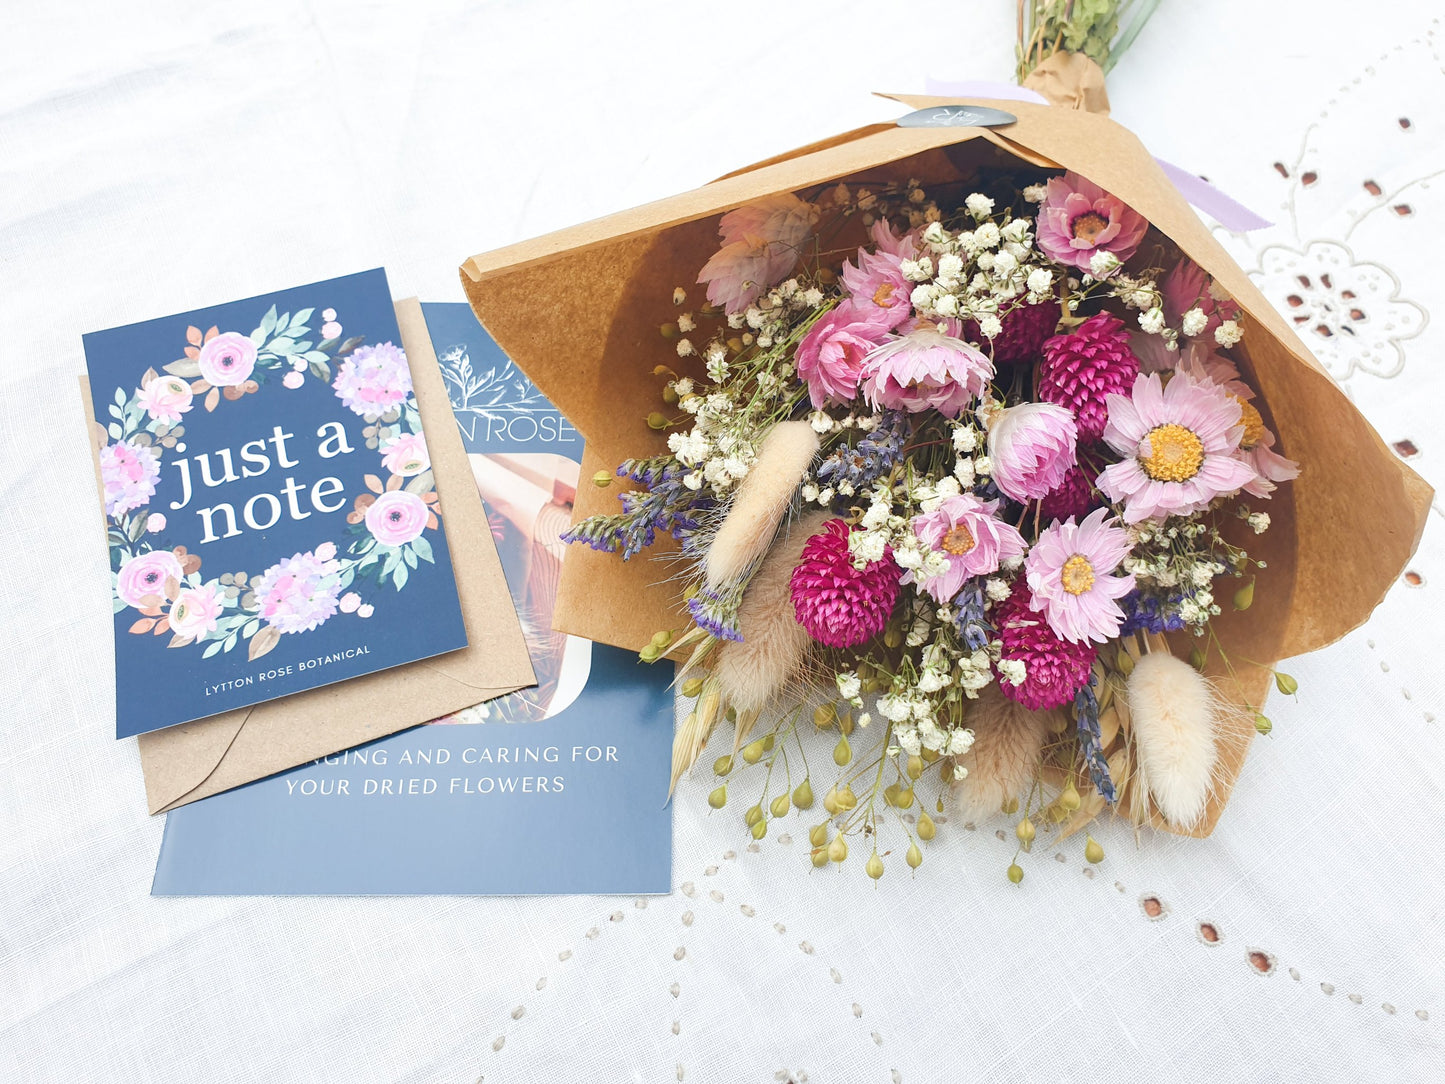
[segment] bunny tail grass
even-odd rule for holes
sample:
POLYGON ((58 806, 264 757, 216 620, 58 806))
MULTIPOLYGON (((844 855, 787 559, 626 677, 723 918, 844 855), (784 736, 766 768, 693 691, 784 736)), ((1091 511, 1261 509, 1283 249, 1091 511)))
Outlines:
POLYGON ((1047 730, 1047 713, 1031 711, 1002 696, 994 685, 981 689, 977 699, 969 703, 965 723, 974 733, 974 745, 957 762, 967 770, 967 776, 957 785, 965 819, 989 815, 998 812, 1007 799, 1017 796, 1027 789, 1038 765, 1047 730))
POLYGON ((722 691, 726 703, 742 714, 757 716, 798 672, 813 641, 797 620, 790 594, 790 579, 808 539, 831 517, 828 512, 818 511, 804 515, 781 532, 751 580, 738 609, 738 627, 743 639, 723 642, 717 650, 713 676, 722 691))
POLYGON ((806 421, 782 421, 769 430, 759 446, 756 460, 740 485, 729 509, 708 547, 704 563, 707 587, 714 588, 732 582, 744 574, 767 550, 806 470, 819 449, 819 437, 806 421))
POLYGON ((1137 755, 1136 770, 1138 781, 1146 788, 1160 814, 1173 827, 1187 830, 1197 823, 1205 811, 1212 789, 1217 754, 1216 739, 1220 710, 1213 687, 1192 666, 1164 651, 1154 651, 1138 659, 1126 687, 1127 704, 1137 755))

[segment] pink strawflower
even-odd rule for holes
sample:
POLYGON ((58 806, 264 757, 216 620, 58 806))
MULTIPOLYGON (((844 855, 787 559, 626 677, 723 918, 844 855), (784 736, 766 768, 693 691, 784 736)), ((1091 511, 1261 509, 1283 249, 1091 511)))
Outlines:
POLYGON ((718 226, 723 245, 709 260, 698 276, 698 282, 706 284, 709 303, 721 306, 730 313, 744 310, 766 290, 784 279, 797 264, 803 244, 811 232, 818 213, 816 208, 788 192, 761 199, 723 215, 718 226))
POLYGON ((1278 483, 1292 480, 1300 474, 1299 465, 1273 451, 1276 437, 1265 426, 1259 411, 1244 398, 1236 397, 1241 407, 1240 423, 1243 429, 1236 458, 1250 467, 1256 476, 1243 486, 1244 491, 1260 498, 1270 498, 1278 483))
POLYGON ((1132 549, 1127 530, 1112 524, 1109 509, 1100 508, 1076 525, 1075 520, 1055 521, 1041 532, 1023 564, 1031 596, 1030 607, 1044 614, 1052 630, 1065 640, 1075 643, 1091 640, 1103 643, 1117 636, 1125 615, 1116 600, 1133 590, 1135 582, 1133 574, 1111 575, 1132 549))
POLYGON ((1236 492, 1256 478, 1254 468, 1236 458, 1244 428, 1240 424, 1242 403, 1211 382, 1198 382, 1188 374, 1177 371, 1165 386, 1157 374, 1139 375, 1129 396, 1111 395, 1108 400, 1109 420, 1103 439, 1124 460, 1104 468, 1097 485, 1112 501, 1124 503, 1124 522, 1135 523, 1148 518, 1191 514, 1205 509, 1217 497, 1236 492))
POLYGON ((993 616, 1001 646, 1000 661, 1021 661, 1025 668, 1025 679, 1016 686, 999 673, 998 685, 1002 694, 1029 709, 1037 711, 1059 707, 1070 702, 1078 690, 1089 682, 1097 650, 1091 641, 1072 643, 1061 638, 1051 629, 1043 616, 1032 609, 1027 586, 1020 580, 1015 582, 1012 594, 995 608, 993 616))
POLYGON ((1161 337, 1140 332, 1130 332, 1129 347, 1139 361, 1142 373, 1163 373, 1177 370, 1187 372, 1198 380, 1209 380, 1241 399, 1252 399, 1256 393, 1243 382, 1236 364, 1216 349, 1212 343, 1201 338, 1182 340, 1179 349, 1167 350, 1161 337))
POLYGON ((971 342, 980 342, 998 364, 1032 363, 1040 357, 1043 343, 1056 332, 1061 310, 1057 301, 1051 299, 1039 304, 1024 304, 1009 311, 1001 318, 1002 330, 999 335, 984 343, 978 323, 969 320, 964 326, 964 337, 971 342))
POLYGON ((842 519, 830 519, 822 532, 808 539, 789 585, 797 619, 814 640, 834 648, 848 648, 865 642, 883 631, 898 597, 901 571, 887 550, 883 558, 856 568, 849 550, 850 528, 842 519))
POLYGON ((1059 263, 1088 270, 1091 258, 1096 251, 1109 251, 1122 262, 1133 255, 1148 228, 1148 220, 1086 178, 1072 172, 1050 179, 1037 219, 1037 244, 1046 254, 1059 263))
POLYGON ((853 300, 861 305, 872 305, 887 311, 892 326, 896 326, 912 314, 910 298, 913 285, 902 275, 902 261, 916 257, 916 240, 914 234, 895 235, 886 219, 878 219, 870 231, 876 247, 873 253, 859 247, 857 264, 844 263, 841 273, 843 286, 853 300))
POLYGON ((916 413, 932 409, 950 418, 955 418, 986 389, 994 373, 993 364, 984 354, 961 340, 934 330, 922 328, 892 339, 870 353, 864 361, 860 375, 860 389, 873 406, 916 413))
POLYGON ((1083 464, 1069 468, 1058 486, 1048 492, 1040 501, 1040 515, 1044 521, 1063 520, 1071 517, 1082 518, 1101 504, 1094 494, 1094 472, 1086 470, 1083 464))
POLYGON ((830 403, 846 403, 856 398, 864 359, 888 338, 891 326, 887 310, 845 300, 817 321, 799 343, 795 356, 798 374, 808 385, 813 406, 818 409, 830 403))
POLYGON ((1080 441, 1096 443, 1102 437, 1107 421, 1107 396, 1126 392, 1139 372, 1139 361, 1130 349, 1129 336, 1121 320, 1109 313, 1098 313, 1070 332, 1047 339, 1043 347, 1044 359, 1038 368, 1037 391, 1040 399, 1067 407, 1074 412, 1080 441))
POLYGON ((989 424, 987 444, 994 483, 1003 494, 1016 501, 1025 502, 1040 499, 1062 484, 1067 473, 1076 463, 1077 430, 1073 414, 1066 408, 1047 402, 1023 403, 1001 411, 989 424))
POLYGON ((1215 330, 1224 319, 1236 319, 1239 307, 1231 300, 1217 301, 1210 292, 1212 280, 1198 265, 1186 257, 1182 257, 1166 277, 1161 287, 1165 319, 1171 327, 1179 328, 1184 314, 1194 308, 1199 308, 1206 316, 1207 322, 1199 337, 1212 341, 1215 330))
POLYGON ((985 502, 970 494, 962 494, 945 498, 934 511, 915 516, 911 525, 914 533, 926 550, 947 554, 948 568, 940 575, 920 582, 914 570, 905 571, 901 583, 917 583, 939 603, 947 603, 955 597, 969 578, 996 572, 1005 560, 1022 556, 1029 547, 1016 528, 996 518, 999 500, 985 502))

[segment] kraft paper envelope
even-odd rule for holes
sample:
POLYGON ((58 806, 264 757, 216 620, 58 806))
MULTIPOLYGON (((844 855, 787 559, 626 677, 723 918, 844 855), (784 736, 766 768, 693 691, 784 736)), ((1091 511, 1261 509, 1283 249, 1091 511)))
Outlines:
MULTIPOLYGON (((1233 354, 1262 396, 1257 402, 1286 455, 1302 463, 1301 477, 1278 491, 1268 509, 1275 523, 1266 535, 1246 540, 1250 556, 1263 559, 1253 608, 1243 613, 1228 607, 1212 626, 1238 664, 1231 671, 1212 653, 1210 674, 1241 707, 1262 707, 1272 680, 1270 662, 1323 647, 1363 622, 1391 586, 1418 544, 1433 496, 1430 487, 1395 455, 1315 360, 1290 326, 1228 254, 1136 137, 1103 115, 1028 101, 892 96, 907 107, 982 106, 1011 115, 1001 127, 905 127, 885 122, 849 131, 740 170, 701 188, 469 259, 460 270, 467 297, 489 333, 587 440, 582 476, 613 469, 622 459, 665 452, 667 433, 653 431, 646 420, 662 388, 653 368, 662 364, 702 379, 696 358, 682 359, 657 332, 679 284, 700 302, 697 272, 717 248, 719 216, 755 198, 838 182, 868 186, 918 177, 925 185, 964 183, 980 168, 1018 169, 1022 164, 1077 170, 1137 210, 1223 286, 1247 314, 1249 333, 1233 354), (1369 545, 1341 546, 1350 537, 1369 538, 1369 545)), ((620 646, 639 648, 658 630, 688 627, 680 578, 646 555, 624 563, 612 555, 574 546, 563 568, 553 625, 564 632, 620 646)), ((1252 709, 1231 718, 1230 740, 1222 745, 1221 778, 1205 815, 1190 834, 1207 835, 1215 825, 1255 732, 1252 709)), ((617 510, 616 489, 581 486, 575 510, 578 517, 617 510)), ((1187 657, 1194 639, 1180 634, 1170 641, 1176 653, 1187 657)), ((662 538, 654 552, 666 555, 672 542, 662 538)))
MULTIPOLYGON (((464 649, 204 719, 138 736, 149 812, 162 812, 536 683, 521 631, 417 299, 396 302, 396 314, 413 381, 444 514, 442 518, 468 638, 464 649)), ((86 393, 87 415, 95 428, 86 393)))

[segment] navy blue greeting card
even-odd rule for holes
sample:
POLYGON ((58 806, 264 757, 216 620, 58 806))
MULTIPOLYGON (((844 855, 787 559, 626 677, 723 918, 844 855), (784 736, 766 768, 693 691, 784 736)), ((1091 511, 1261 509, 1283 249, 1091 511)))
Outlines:
POLYGON ((178 724, 461 648, 466 638, 421 421, 384 271, 378 270, 86 335, 84 341, 94 414, 104 442, 98 453, 112 569, 118 738, 178 724))
POLYGON ((492 342, 464 304, 422 306, 532 656, 539 685, 434 722, 169 812, 152 892, 158 895, 229 894, 404 894, 663 893, 671 883, 671 811, 667 801, 673 724, 671 668, 642 665, 634 654, 552 631, 551 610, 580 468, 581 438, 492 342))

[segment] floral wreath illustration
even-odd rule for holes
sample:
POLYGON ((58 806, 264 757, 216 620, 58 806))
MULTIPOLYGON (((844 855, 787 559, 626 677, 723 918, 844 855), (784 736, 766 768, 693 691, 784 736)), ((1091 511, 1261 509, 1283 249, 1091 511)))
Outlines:
POLYGON ((314 308, 278 315, 274 304, 251 334, 188 327, 185 356, 157 370, 148 368, 131 394, 118 387, 101 433, 100 463, 111 558, 114 614, 133 607, 140 615, 129 628, 130 634, 172 635, 168 648, 204 644, 203 659, 232 650, 244 640, 251 661, 275 649, 283 634, 310 632, 340 613, 367 619, 374 613, 373 596, 389 583, 400 592, 420 562, 436 563, 425 531, 439 529, 440 507, 404 350, 390 342, 367 347, 360 336, 344 339, 334 309, 324 309, 317 342, 309 325, 314 308), (308 375, 330 385, 343 404, 367 422, 362 432, 367 448, 379 453, 388 478, 366 474, 367 492, 357 497, 348 515, 344 553, 333 540, 280 560, 258 575, 236 570, 203 580, 200 557, 182 546, 164 547, 165 515, 147 510, 160 474, 163 450, 173 450, 185 433, 184 418, 200 400, 206 412, 260 390, 279 376, 282 388, 302 388, 308 375))

